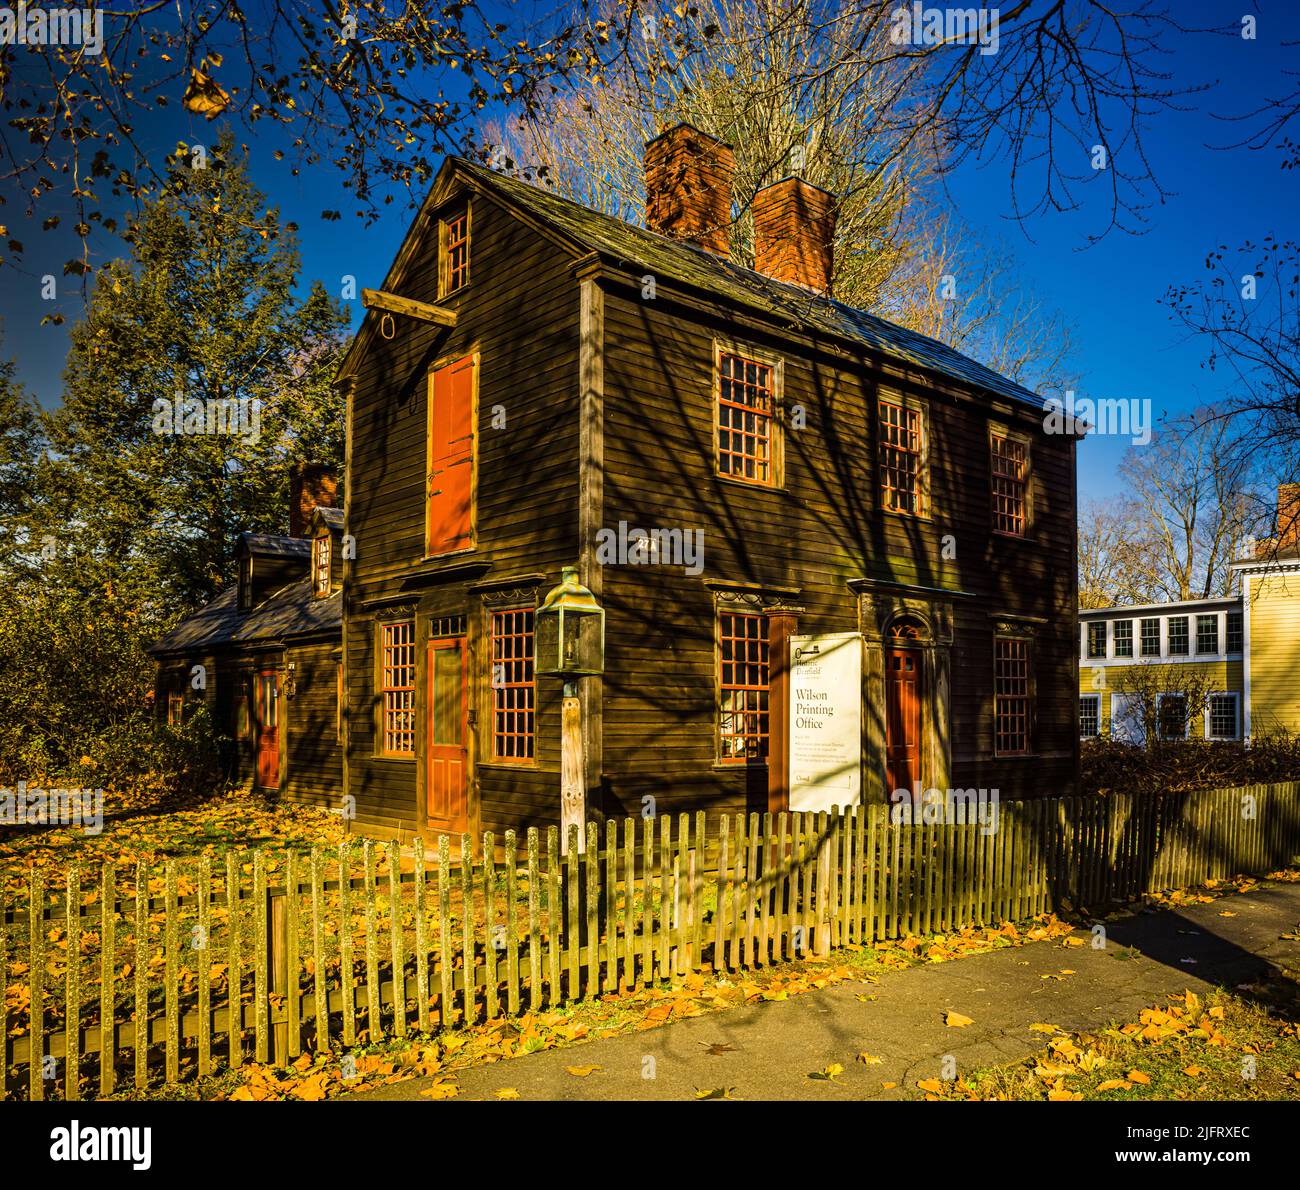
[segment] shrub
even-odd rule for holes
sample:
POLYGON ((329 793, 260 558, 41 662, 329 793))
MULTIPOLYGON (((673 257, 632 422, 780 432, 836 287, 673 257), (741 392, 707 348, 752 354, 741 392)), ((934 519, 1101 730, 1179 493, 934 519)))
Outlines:
POLYGON ((1300 735, 1282 732, 1256 738, 1249 748, 1238 742, 1172 741, 1150 740, 1145 747, 1105 739, 1084 741, 1081 751, 1081 790, 1082 794, 1118 792, 1145 794, 1238 786, 1300 779, 1300 735))

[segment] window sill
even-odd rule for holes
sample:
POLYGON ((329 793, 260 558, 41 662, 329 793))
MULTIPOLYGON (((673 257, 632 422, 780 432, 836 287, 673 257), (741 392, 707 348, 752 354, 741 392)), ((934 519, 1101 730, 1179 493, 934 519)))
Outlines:
POLYGON ((877 510, 884 516, 895 517, 908 522, 933 523, 933 515, 928 512, 910 512, 902 510, 888 509, 882 507, 877 510))
POLYGON ((769 766, 768 761, 730 760, 719 760, 715 759, 711 766, 714 771, 733 772, 741 772, 760 769, 766 771, 769 766))
POLYGON ((789 490, 787 486, 783 485, 768 484, 714 472, 714 479, 719 482, 731 486, 742 488, 748 491, 763 491, 781 494, 787 494, 789 490))

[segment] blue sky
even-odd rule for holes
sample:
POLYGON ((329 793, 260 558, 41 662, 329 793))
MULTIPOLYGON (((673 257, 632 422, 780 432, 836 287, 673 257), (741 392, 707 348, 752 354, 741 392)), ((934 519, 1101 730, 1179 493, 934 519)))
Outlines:
MULTIPOLYGON (((1109 207, 1102 184, 1086 186, 1080 211, 1037 215, 1022 227, 1006 217, 1010 206, 1006 161, 968 162, 951 177, 947 190, 961 218, 975 235, 1005 243, 1015 252, 1023 279, 1045 304, 1062 310, 1076 330, 1080 397, 1149 398, 1157 415, 1186 411, 1224 396, 1223 381, 1200 367, 1204 349, 1184 338, 1157 301, 1169 285, 1201 278, 1207 250, 1273 234, 1298 239, 1296 177, 1282 171, 1277 149, 1215 151, 1241 137, 1244 128, 1213 117, 1250 111, 1269 97, 1290 89, 1282 71, 1297 68, 1300 7, 1278 3, 1262 7, 1256 40, 1190 35, 1167 38, 1160 67, 1172 74, 1174 84, 1218 83, 1209 93, 1189 99, 1196 111, 1162 113, 1146 125, 1144 146, 1167 198, 1147 211, 1147 232, 1137 236, 1115 231, 1090 248, 1087 236, 1103 227, 1109 207)), ((276 142, 249 140, 255 180, 300 228, 304 285, 317 278, 337 294, 342 276, 353 274, 361 285, 379 284, 404 234, 411 213, 396 201, 381 221, 365 229, 349 216, 333 223, 320 220, 322 209, 353 209, 336 173, 326 167, 294 179, 271 158, 276 142)), ((0 272, 4 354, 16 357, 20 376, 46 406, 57 403, 66 338, 62 331, 38 325, 51 306, 34 298, 41 273, 59 273, 71 246, 59 236, 14 224, 13 203, 9 205, 10 230, 28 245, 22 273, 0 272)), ((1080 498, 1106 498, 1122 489, 1115 471, 1128 441, 1092 437, 1080 448, 1080 498)), ((161 152, 181 141, 213 143, 217 128, 178 110, 150 131, 161 152)), ((1197 1, 1178 5, 1178 17, 1188 25, 1240 20, 1241 7, 1197 1)), ((71 322, 79 311, 79 296, 68 280, 57 306, 71 322)))

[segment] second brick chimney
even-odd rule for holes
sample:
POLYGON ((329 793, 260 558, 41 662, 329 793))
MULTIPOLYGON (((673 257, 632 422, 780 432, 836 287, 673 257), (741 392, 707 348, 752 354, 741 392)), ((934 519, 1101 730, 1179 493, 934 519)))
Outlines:
POLYGON ((778 280, 801 286, 821 294, 830 294, 833 274, 833 246, 836 218, 836 199, 834 195, 797 177, 788 177, 761 189, 755 194, 752 206, 754 225, 756 270, 778 280))
POLYGON ((1279 553, 1291 554, 1300 549, 1300 483, 1279 484, 1278 491, 1277 524, 1277 547, 1279 553))
POLYGON ((307 537, 312 513, 316 507, 335 507, 337 497, 337 478, 330 467, 320 463, 299 463, 292 464, 290 471, 290 515, 289 535, 295 537, 307 537))
POLYGON ((646 195, 646 225, 650 230, 697 245, 723 258, 729 255, 732 185, 735 160, 731 147, 683 122, 647 142, 644 155, 644 172, 646 195))

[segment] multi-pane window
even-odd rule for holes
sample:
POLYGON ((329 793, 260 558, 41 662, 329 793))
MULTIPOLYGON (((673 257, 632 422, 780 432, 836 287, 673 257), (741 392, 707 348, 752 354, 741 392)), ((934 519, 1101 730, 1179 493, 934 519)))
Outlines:
POLYGON ((1218 652, 1218 615, 1197 615, 1196 620, 1196 653, 1201 654, 1214 654, 1218 652))
POLYGON ((469 282, 470 226, 469 208, 462 210, 447 217, 442 224, 442 247, 443 253, 442 274, 444 295, 457 291, 469 282))
POLYGON ((1187 735, 1187 704, 1185 696, 1181 694, 1164 694, 1157 697, 1157 730, 1160 738, 1164 740, 1181 740, 1187 735))
POLYGON ((234 735, 236 740, 244 741, 251 738, 251 725, 248 687, 245 683, 240 689, 235 705, 234 724, 234 735))
POLYGON ((766 617, 760 614, 722 612, 718 619, 719 726, 720 756, 722 760, 736 762, 766 758, 768 751, 769 727, 769 655, 766 617))
POLYGON ((1029 747, 1030 680, 1029 669, 1029 641, 1020 638, 996 637, 995 642, 995 752, 1000 755, 1026 754, 1029 747))
POLYGON ((1239 652, 1243 651, 1243 613, 1238 611, 1231 611, 1226 614, 1226 636, 1225 651, 1229 653, 1239 652))
POLYGON ((1228 740, 1237 739, 1239 735, 1238 718, 1238 696, 1234 693, 1216 693, 1209 696, 1207 706, 1208 729, 1207 734, 1208 738, 1214 740, 1228 740))
POLYGON ((879 404, 880 420, 880 456, 882 507, 888 511, 916 514, 922 512, 922 489, 923 479, 922 456, 922 415, 920 410, 881 400, 879 404))
POLYGON ((1119 657, 1133 657, 1133 624, 1132 620, 1118 620, 1112 625, 1114 656, 1119 657))
POLYGON ((398 756, 415 755, 415 626, 413 620, 403 620, 381 625, 382 750, 384 754, 398 756))
POLYGON ((1095 621, 1087 623, 1087 657, 1092 658, 1105 658, 1107 647, 1107 625, 1105 621, 1095 621))
POLYGON ((331 540, 329 534, 323 534, 314 539, 313 566, 314 576, 313 585, 314 595, 319 598, 329 596, 331 588, 331 540))
POLYGON ((773 420, 775 398, 773 365, 723 351, 718 356, 717 397, 718 451, 717 464, 719 474, 762 485, 772 485, 774 481, 773 420))
POLYGON ((248 555, 240 559, 238 571, 238 589, 237 596, 239 609, 244 612, 252 608, 252 559, 248 555))
POLYGON ((1028 453, 1026 443, 994 433, 991 438, 991 459, 993 510, 993 527, 996 532, 1018 536, 1024 536, 1026 524, 1028 453))
POLYGON ((1156 618, 1140 620, 1140 639, 1142 656, 1159 656, 1161 652, 1161 639, 1160 620, 1156 618))
POLYGON ((1079 723, 1079 734, 1081 739, 1092 739, 1100 736, 1100 694, 1089 694, 1080 696, 1078 705, 1079 723))
POLYGON ((1167 630, 1168 636, 1168 653, 1172 656, 1180 656, 1187 655, 1189 651, 1189 622, 1186 616, 1169 617, 1167 630))
POLYGON ((169 726, 179 726, 183 722, 184 710, 184 695, 179 692, 173 691, 168 693, 167 712, 167 722, 169 726))
POLYGON ((493 611, 491 618, 492 673, 491 678, 493 714, 492 733, 492 757, 497 760, 516 762, 531 761, 535 754, 534 609, 527 608, 493 611))

